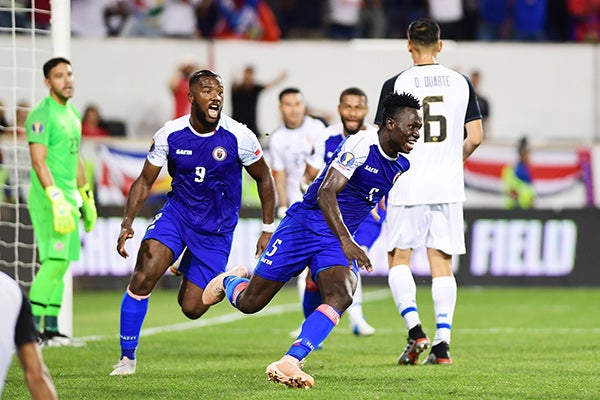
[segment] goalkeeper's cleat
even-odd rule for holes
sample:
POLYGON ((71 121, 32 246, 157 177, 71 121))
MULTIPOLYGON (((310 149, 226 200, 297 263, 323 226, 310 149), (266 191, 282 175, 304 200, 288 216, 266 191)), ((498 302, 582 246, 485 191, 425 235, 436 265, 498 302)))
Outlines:
POLYGON ((427 358, 423 361, 423 365, 435 364, 444 365, 452 365, 452 360, 449 351, 449 345, 445 342, 440 342, 432 347, 431 351, 427 358))
POLYGON ((218 275, 209 282, 205 288, 202 297, 202 302, 206 305, 212 305, 217 303, 223 300, 225 296, 225 292, 223 280, 229 276, 236 276, 242 278, 248 278, 248 273, 247 269, 243 266, 237 266, 228 271, 222 273, 218 275))
POLYGON ((117 364, 113 366, 113 370, 110 374, 110 376, 120 376, 131 375, 135 373, 136 367, 136 359, 131 360, 124 356, 117 364))
POLYGON ((85 345, 84 342, 70 337, 59 332, 51 331, 44 331, 41 335, 41 347, 63 347, 61 346, 70 347, 81 347, 85 345))
POLYGON ((418 325, 409 330, 409 336, 407 340, 407 344, 403 352, 399 358, 398 364, 403 365, 417 365, 419 355, 429 347, 431 343, 429 339, 423 331, 420 325, 418 325))
POLYGON ((295 358, 289 355, 285 355, 278 361, 272 363, 265 369, 268 376, 268 379, 276 383, 281 383, 293 388, 299 388, 310 389, 314 384, 314 378, 302 371, 302 363, 295 358))
POLYGON ((376 331, 375 328, 368 324, 366 320, 362 319, 357 323, 353 324, 352 323, 350 327, 353 334, 359 336, 369 336, 373 335, 376 331))

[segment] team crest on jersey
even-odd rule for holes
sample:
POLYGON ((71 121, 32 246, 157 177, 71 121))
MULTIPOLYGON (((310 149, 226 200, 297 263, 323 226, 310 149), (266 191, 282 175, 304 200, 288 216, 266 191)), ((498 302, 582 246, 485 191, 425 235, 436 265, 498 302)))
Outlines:
POLYGON ((400 171, 394 176, 392 184, 393 182, 393 185, 402 174, 404 172, 400 171))
POLYGON ((350 152, 344 152, 339 158, 339 163, 342 167, 347 168, 351 167, 354 164, 355 160, 355 156, 350 152))
POLYGON ((44 125, 40 122, 34 122, 31 127, 32 132, 36 134, 40 134, 43 133, 44 127, 44 125))
POLYGON ((63 251, 64 247, 65 247, 64 243, 60 242, 57 242, 55 245, 55 249, 58 251, 63 251))
POLYGON ((225 149, 223 147, 219 146, 215 148, 214 148, 212 152, 212 155, 214 159, 218 161, 222 161, 227 157, 227 153, 225 149))

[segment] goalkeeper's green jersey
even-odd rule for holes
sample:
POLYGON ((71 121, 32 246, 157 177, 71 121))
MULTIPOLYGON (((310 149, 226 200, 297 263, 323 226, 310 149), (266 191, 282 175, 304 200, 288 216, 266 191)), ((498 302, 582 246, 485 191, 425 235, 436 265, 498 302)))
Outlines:
MULTIPOLYGON (((55 101, 52 97, 48 96, 34 107, 29 113, 25 123, 28 142, 43 144, 48 148, 46 163, 52 175, 56 186, 62 190, 68 202, 77 206, 77 177, 79 157, 79 150, 81 139, 81 118, 75 107, 69 102, 64 106, 55 101)), ((51 205, 35 171, 31 167, 31 185, 28 198, 28 204, 30 208, 49 208, 51 205)))

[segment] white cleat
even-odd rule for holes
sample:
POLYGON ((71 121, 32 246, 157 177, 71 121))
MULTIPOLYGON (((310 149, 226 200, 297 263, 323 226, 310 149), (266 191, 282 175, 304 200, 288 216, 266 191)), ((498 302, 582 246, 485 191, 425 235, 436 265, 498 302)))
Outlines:
POLYGON ((358 323, 352 324, 350 326, 352 333, 358 336, 369 336, 373 335, 376 331, 374 327, 373 327, 365 321, 367 320, 362 319, 358 323))
POLYGON ((131 360, 124 356, 117 364, 113 366, 113 370, 110 374, 110 376, 120 376, 131 375, 135 373, 136 367, 136 360, 131 360))

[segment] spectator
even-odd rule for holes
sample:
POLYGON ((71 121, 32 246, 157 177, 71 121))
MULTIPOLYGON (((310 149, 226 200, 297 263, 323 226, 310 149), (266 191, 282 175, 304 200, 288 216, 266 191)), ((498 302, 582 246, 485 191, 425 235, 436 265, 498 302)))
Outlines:
POLYGON ((174 110, 173 119, 177 118, 190 113, 191 105, 188 99, 189 79, 192 73, 200 68, 192 58, 187 55, 180 63, 169 81, 169 86, 173 96, 174 102, 174 110))
POLYGON ((74 36, 91 37, 106 37, 108 34, 108 28, 105 22, 104 15, 107 9, 111 7, 115 0, 73 0, 71 3, 71 31, 74 36))
POLYGON ((547 0, 514 0, 514 5, 513 38, 522 41, 541 41, 545 40, 546 13, 547 7, 547 0))
POLYGON ((162 12, 160 16, 161 28, 161 33, 163 36, 177 38, 193 38, 199 36, 196 27, 196 10, 202 0, 165 0, 162 12))
POLYGON ((386 29, 386 21, 384 5, 383 4, 384 0, 364 0, 362 6, 360 18, 360 36, 366 38, 384 38, 386 29))
POLYGON ((593 0, 568 0, 568 11, 572 24, 572 31, 571 35, 573 40, 580 42, 598 42, 600 39, 600 2, 593 0))
POLYGON ((278 41, 282 35, 277 21, 269 5, 264 0, 217 0, 217 7, 220 17, 214 32, 214 38, 230 38, 249 39, 267 41, 278 41))
POLYGON ((464 25, 463 20, 464 16, 462 0, 428 0, 429 10, 430 17, 437 22, 444 33, 446 39, 453 40, 462 40, 464 36, 464 25))
POLYGON ((3 133, 7 128, 8 130, 8 122, 5 116, 5 107, 3 101, 0 100, 0 133, 3 133))
POLYGON ((479 23, 477 37, 479 40, 490 41, 505 40, 510 37, 510 31, 509 8, 508 0, 479 0, 479 23))
POLYGON ((329 37, 332 39, 352 39, 357 37, 360 20, 361 6, 362 4, 361 0, 329 0, 329 37))
POLYGON ((257 107, 259 95, 263 90, 268 89, 280 83, 287 77, 287 73, 283 72, 269 82, 262 84, 255 82, 254 75, 255 71, 253 66, 247 66, 244 70, 242 79, 234 81, 231 94, 232 100, 232 117, 238 121, 243 123, 259 137, 262 135, 257 125, 257 107))
POLYGON ((506 197, 505 207, 509 209, 530 209, 533 205, 535 197, 535 191, 533 187, 533 182, 530 167, 530 149, 527 138, 524 137, 520 139, 518 146, 518 161, 515 165, 511 164, 505 166, 502 171, 502 178, 503 190, 506 197))
POLYGON ((134 1, 128 2, 128 17, 121 32, 121 36, 133 36, 156 37, 161 35, 160 16, 163 10, 163 2, 160 0, 145 0, 143 1, 134 1))
POLYGON ((10 33, 15 28, 17 33, 23 33, 22 30, 30 28, 30 21, 28 13, 24 11, 17 11, 20 9, 25 9, 28 5, 29 1, 21 0, 0 0, 0 29, 0 33, 5 32, 10 33), (15 23, 13 25, 13 12, 14 14, 15 23), (14 7, 14 10, 10 9, 14 7), (3 8, 7 10, 1 10, 3 8))
POLYGON ((110 132, 103 127, 102 126, 102 119, 99 112, 98 108, 94 105, 88 105, 85 110, 82 119, 82 136, 87 137, 106 137, 110 136, 110 132))
POLYGON ((490 114, 490 108, 489 103, 486 96, 482 95, 479 89, 479 85, 481 80, 481 74, 479 70, 473 70, 470 75, 471 80, 479 103, 480 110, 482 117, 483 131, 485 135, 488 139, 490 134, 489 127, 489 122, 488 118, 490 114))

